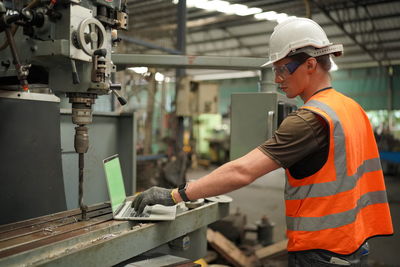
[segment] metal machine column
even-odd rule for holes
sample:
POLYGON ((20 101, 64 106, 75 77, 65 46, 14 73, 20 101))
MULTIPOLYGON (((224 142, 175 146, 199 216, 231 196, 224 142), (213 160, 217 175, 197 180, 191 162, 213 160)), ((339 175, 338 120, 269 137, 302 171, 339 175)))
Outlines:
POLYGON ((62 172, 60 144, 60 128, 59 99, 53 95, 40 94, 10 91, 0 91, 0 123, 1 127, 0 136, 0 145, 1 149, 0 158, 0 208, 0 225, 7 223, 61 211, 66 209, 66 204, 62 172))

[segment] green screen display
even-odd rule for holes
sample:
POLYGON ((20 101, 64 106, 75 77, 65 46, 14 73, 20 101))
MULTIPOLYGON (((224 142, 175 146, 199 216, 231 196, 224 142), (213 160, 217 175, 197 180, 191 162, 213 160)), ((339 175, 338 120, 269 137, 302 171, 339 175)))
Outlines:
POLYGON ((126 197, 125 189, 120 165, 119 159, 120 158, 116 157, 104 163, 105 172, 106 174, 106 178, 108 183, 109 193, 112 209, 114 213, 118 208, 124 201, 126 197))

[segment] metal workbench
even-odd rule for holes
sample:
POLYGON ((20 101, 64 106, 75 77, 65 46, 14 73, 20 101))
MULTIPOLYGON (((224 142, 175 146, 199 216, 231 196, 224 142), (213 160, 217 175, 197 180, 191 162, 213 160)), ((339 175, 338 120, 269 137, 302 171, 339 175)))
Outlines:
POLYGON ((113 220, 109 203, 98 204, 90 207, 88 213, 89 221, 79 221, 81 212, 79 209, 62 212, 28 220, 0 226, 0 266, 34 266, 38 265, 45 266, 111 266, 119 263, 169 242, 177 238, 198 230, 205 229, 207 225, 228 215, 229 211, 229 204, 209 202, 204 205, 195 209, 180 212, 174 221, 169 221, 150 223, 141 223, 129 221, 119 221, 113 220))

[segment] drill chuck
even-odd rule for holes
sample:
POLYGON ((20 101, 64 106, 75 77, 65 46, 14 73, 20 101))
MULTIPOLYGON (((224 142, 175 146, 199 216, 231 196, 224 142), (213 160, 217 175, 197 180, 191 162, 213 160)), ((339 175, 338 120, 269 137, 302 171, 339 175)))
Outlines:
POLYGON ((89 141, 88 128, 83 126, 77 126, 79 127, 75 127, 75 134, 74 143, 75 151, 78 153, 85 153, 88 151, 89 145, 89 141))

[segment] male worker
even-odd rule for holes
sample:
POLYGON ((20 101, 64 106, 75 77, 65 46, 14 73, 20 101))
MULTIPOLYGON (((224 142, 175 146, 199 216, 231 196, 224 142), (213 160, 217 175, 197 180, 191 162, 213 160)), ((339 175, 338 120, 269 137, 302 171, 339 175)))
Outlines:
POLYGON ((202 178, 175 189, 167 189, 154 187, 138 195, 133 204, 136 210, 142 211, 146 205, 160 204, 173 205, 178 202, 213 196, 229 192, 249 184, 258 178, 280 167, 285 168, 287 175, 285 193, 286 215, 289 259, 289 266, 365 266, 368 253, 367 239, 377 235, 389 235, 393 233, 391 219, 377 147, 369 121, 363 109, 353 100, 334 90, 331 86, 329 70, 331 66, 330 55, 341 55, 344 47, 330 43, 323 29, 314 21, 304 18, 294 18, 285 21, 276 26, 270 38, 270 60, 265 65, 272 64, 275 75, 275 81, 290 99, 300 95, 305 104, 285 119, 273 137, 243 157, 225 164, 202 178))

